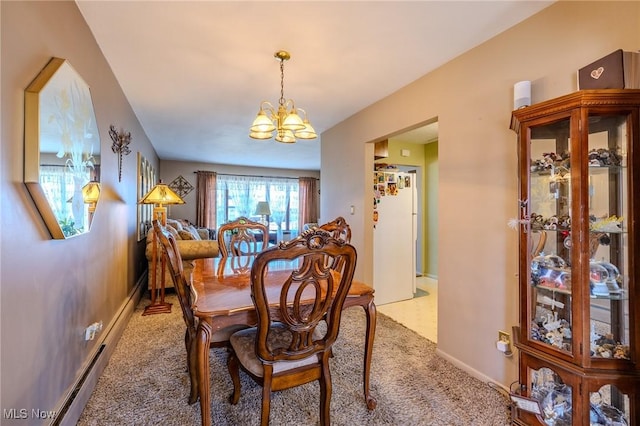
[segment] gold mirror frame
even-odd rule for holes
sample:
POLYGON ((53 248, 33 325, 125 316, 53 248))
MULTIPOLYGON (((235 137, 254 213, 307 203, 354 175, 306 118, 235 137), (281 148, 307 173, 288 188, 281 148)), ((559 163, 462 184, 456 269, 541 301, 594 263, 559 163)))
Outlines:
POLYGON ((100 139, 89 86, 85 82, 66 60, 53 57, 25 90, 25 154, 24 181, 53 239, 63 239, 89 232, 98 199, 95 183, 99 185, 100 139))

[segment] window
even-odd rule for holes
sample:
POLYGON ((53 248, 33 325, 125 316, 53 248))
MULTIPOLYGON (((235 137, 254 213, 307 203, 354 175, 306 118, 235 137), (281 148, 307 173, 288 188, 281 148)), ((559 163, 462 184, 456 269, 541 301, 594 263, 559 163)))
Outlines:
POLYGON ((259 221, 263 218, 255 214, 258 201, 268 201, 270 208, 271 214, 268 218, 270 231, 297 231, 298 225, 298 195, 299 187, 297 178, 258 177, 234 175, 219 175, 217 179, 216 210, 218 228, 223 224, 239 217, 244 216, 252 220, 259 221))
POLYGON ((40 184, 44 193, 65 236, 70 236, 84 232, 88 230, 87 215, 87 207, 82 197, 82 188, 90 179, 90 170, 86 169, 82 170, 78 170, 64 165, 40 165, 40 184))

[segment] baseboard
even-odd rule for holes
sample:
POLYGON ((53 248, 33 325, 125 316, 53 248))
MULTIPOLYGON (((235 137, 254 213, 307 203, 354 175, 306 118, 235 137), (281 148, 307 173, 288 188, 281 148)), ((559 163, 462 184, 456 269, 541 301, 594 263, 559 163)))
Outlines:
MULTIPOLYGON (((455 358, 442 351, 438 348, 436 348, 436 354, 449 362, 467 373, 472 376, 483 382, 495 383, 491 378, 485 375, 479 371, 475 369, 455 358)), ((503 387, 502 385, 499 386, 503 387)))
POLYGON ((436 354, 449 362, 467 373, 471 376, 487 384, 492 388, 503 395, 508 401, 509 399, 510 389, 506 386, 498 382, 466 364, 440 350, 439 348, 436 348, 436 354))
POLYGON ((147 278, 145 273, 140 278, 127 298, 122 304, 118 312, 103 333, 103 341, 98 345, 96 350, 90 358, 91 360, 77 381, 71 393, 66 397, 60 409, 55 412, 60 413, 51 425, 72 426, 76 425, 95 387, 127 325, 132 314, 146 289, 147 278))

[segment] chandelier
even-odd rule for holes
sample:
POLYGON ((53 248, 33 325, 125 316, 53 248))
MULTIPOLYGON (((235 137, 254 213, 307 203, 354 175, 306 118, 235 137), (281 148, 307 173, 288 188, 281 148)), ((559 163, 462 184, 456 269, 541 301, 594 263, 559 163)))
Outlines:
POLYGON ((285 51, 277 51, 273 56, 280 61, 281 83, 280 97, 277 109, 268 101, 261 102, 259 111, 251 127, 249 136, 254 139, 265 140, 274 137, 273 132, 276 131, 275 140, 284 143, 295 143, 297 139, 314 139, 318 136, 309 122, 306 112, 302 109, 295 107, 293 99, 284 99, 284 61, 290 60, 290 54, 285 51))

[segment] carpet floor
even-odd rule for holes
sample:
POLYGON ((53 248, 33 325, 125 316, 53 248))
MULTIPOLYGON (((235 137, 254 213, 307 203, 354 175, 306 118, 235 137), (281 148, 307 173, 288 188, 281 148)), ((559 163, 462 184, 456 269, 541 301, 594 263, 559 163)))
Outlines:
MULTIPOLYGON (((372 393, 378 402, 376 410, 367 411, 362 390, 362 378, 365 318, 362 308, 353 307, 343 313, 340 335, 335 345, 331 368, 333 387, 331 407, 332 425, 434 425, 459 426, 482 425, 510 425, 509 401, 503 393, 465 373, 437 355, 435 344, 384 315, 378 313, 371 377, 372 393)), ((78 426, 137 425, 200 425, 200 404, 187 405, 189 382, 184 344, 184 326, 177 298, 171 293, 167 298, 173 305, 172 313, 142 316, 142 309, 150 302, 145 297, 141 300, 81 416, 78 426)), ((213 425, 259 425, 261 388, 241 372, 242 394, 238 405, 230 405, 227 400, 232 388, 226 367, 226 353, 224 349, 212 349, 210 353, 211 373, 211 408, 213 425)), ((271 425, 317 425, 319 421, 319 387, 316 382, 272 394, 271 425)))

